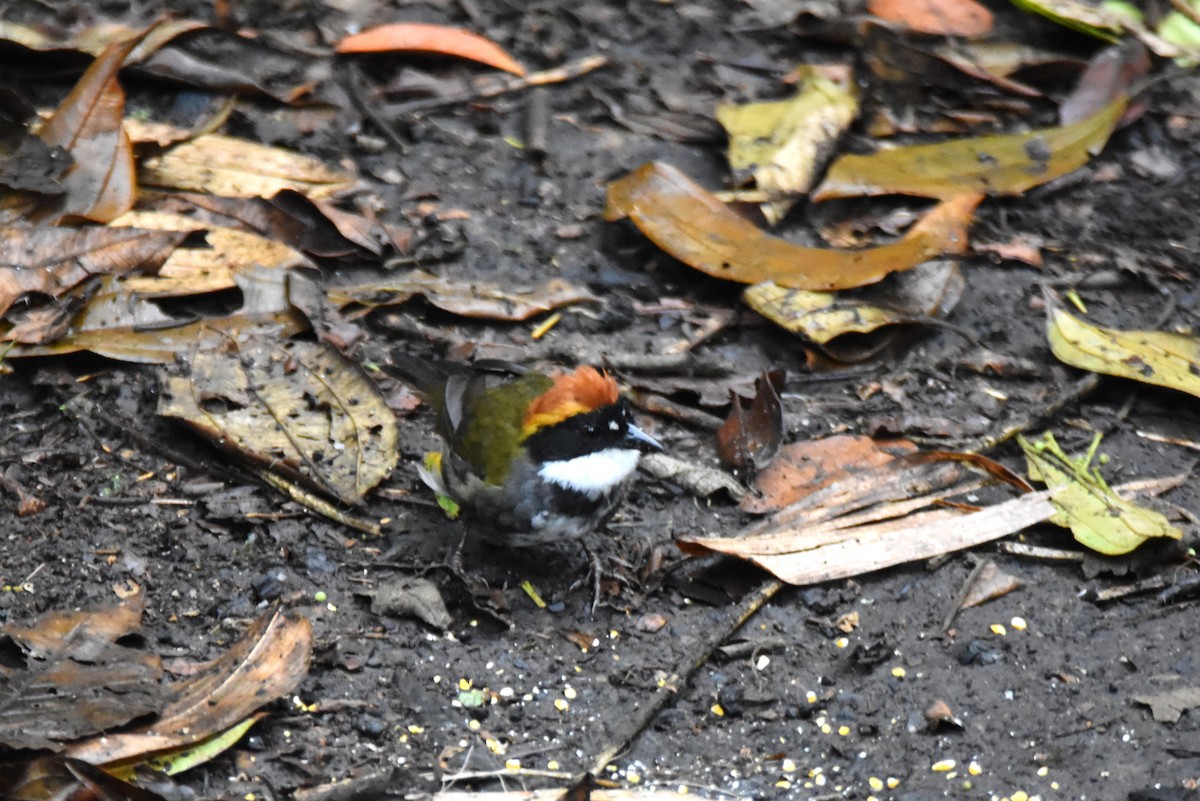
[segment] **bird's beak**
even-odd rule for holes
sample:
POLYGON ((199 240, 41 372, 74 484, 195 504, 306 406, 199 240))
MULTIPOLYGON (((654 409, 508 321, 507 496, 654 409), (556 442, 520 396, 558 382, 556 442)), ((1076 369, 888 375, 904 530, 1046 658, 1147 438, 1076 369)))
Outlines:
POLYGON ((638 450, 645 452, 664 451, 663 447, 658 441, 641 430, 637 426, 630 424, 627 430, 626 439, 635 444, 638 450))

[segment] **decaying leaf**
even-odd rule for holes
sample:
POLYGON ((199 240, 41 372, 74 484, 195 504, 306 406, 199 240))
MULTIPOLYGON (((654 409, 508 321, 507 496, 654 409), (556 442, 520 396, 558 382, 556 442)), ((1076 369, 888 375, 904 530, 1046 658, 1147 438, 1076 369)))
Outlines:
POLYGON ((784 446, 775 460, 756 475, 754 485, 760 495, 746 497, 740 505, 743 510, 760 514, 779 510, 824 487, 858 473, 873 470, 901 456, 917 453, 917 446, 905 440, 879 440, 859 435, 835 435, 828 437, 791 443, 784 446))
POLYGON ((914 269, 889 276, 879 283, 853 292, 833 293, 784 288, 773 282, 757 284, 744 290, 743 300, 758 313, 790 332, 804 337, 820 346, 833 358, 843 362, 858 361, 868 358, 890 343, 891 337, 881 337, 874 343, 856 341, 852 349, 838 347, 833 341, 847 333, 866 334, 888 325, 927 322, 930 318, 949 313, 960 299, 964 282, 956 263, 949 260, 934 260, 920 265, 914 269))
POLYGON ((731 413, 716 435, 718 455, 724 465, 736 471, 756 471, 768 465, 778 451, 784 435, 784 423, 781 403, 772 377, 764 372, 755 382, 755 395, 748 411, 743 410, 741 398, 731 390, 731 413))
POLYGON ((359 593, 371 598, 371 610, 373 614, 382 615, 410 616, 420 620, 438 630, 445 630, 452 624, 452 617, 446 607, 438 586, 426 578, 414 577, 413 578, 383 583, 372 589, 364 589, 359 593))
POLYGON ((361 367, 325 344, 298 341, 288 342, 236 333, 203 335, 186 374, 165 377, 158 413, 182 419, 218 443, 293 480, 303 481, 345 503, 354 504, 392 471, 398 459, 398 432, 396 422, 374 382, 367 377, 361 367))
POLYGON ((983 36, 991 30, 993 23, 992 12, 974 0, 869 0, 867 6, 870 13, 887 21, 894 22, 919 33, 970 38, 983 36))
POLYGON ((151 156, 139 164, 138 179, 143 185, 237 197, 270 197, 285 189, 291 189, 311 198, 328 197, 352 188, 355 184, 354 178, 315 159, 295 152, 217 134, 207 134, 175 145, 160 155, 151 156))
POLYGON ((303 255, 282 242, 270 240, 256 234, 225 227, 201 226, 193 219, 178 215, 147 211, 131 211, 112 221, 111 226, 115 228, 125 227, 186 233, 205 229, 206 247, 177 247, 164 262, 154 277, 131 278, 124 282, 127 291, 146 297, 168 297, 220 291, 236 287, 235 275, 249 268, 285 269, 313 265, 303 255))
POLYGON ((790 584, 802 584, 844 578, 981 544, 1002 537, 1049 518, 1054 512, 1048 492, 1028 494, 975 512, 957 508, 934 508, 943 500, 978 489, 985 481, 967 465, 1020 486, 1026 485, 998 464, 977 455, 933 452, 900 457, 876 467, 831 483, 735 537, 721 538, 686 537, 676 541, 680 548, 690 554, 724 553, 748 560, 790 584))
POLYGON ((90 276, 102 274, 120 275, 136 271, 155 273, 185 237, 186 233, 129 228, 117 229, 106 227, 60 228, 23 228, 0 226, 0 299, 0 315, 4 314, 16 300, 29 293, 58 297, 90 276))
POLYGON ((109 358, 137 363, 164 364, 174 362, 177 356, 190 352, 205 332, 236 331, 284 340, 308 329, 308 323, 292 301, 293 288, 302 281, 299 276, 282 271, 264 269, 245 272, 234 277, 244 299, 240 310, 226 317, 197 320, 171 317, 153 302, 130 293, 117 278, 105 277, 73 324, 68 334, 45 344, 16 346, 7 351, 6 358, 46 356, 87 351, 109 358))
POLYGON ((134 781, 141 770, 150 770, 170 776, 178 774, 197 766, 209 762, 239 742, 252 726, 268 714, 260 711, 228 728, 209 735, 199 741, 125 762, 118 767, 110 767, 110 772, 118 778, 134 781))
POLYGON ((813 200, 888 194, 902 194, 945 199, 973 192, 995 195, 1015 195, 1076 170, 1102 149, 1127 107, 1128 98, 1120 97, 1089 117, 1070 125, 1036 130, 1019 134, 1001 134, 892 148, 865 155, 847 154, 835 159, 822 183, 813 194, 813 200))
POLYGON ((106 765, 140 758, 147 754, 169 751, 202 741, 243 721, 262 706, 293 691, 307 673, 312 647, 312 627, 307 619, 276 609, 258 618, 232 647, 207 666, 205 671, 172 686, 174 699, 151 724, 129 731, 115 732, 70 746, 65 755, 94 764, 106 765))
POLYGON ((853 77, 848 72, 839 79, 811 70, 795 96, 787 100, 740 105, 722 104, 716 108, 716 118, 726 130, 730 140, 728 158, 735 173, 751 172, 757 188, 775 200, 762 206, 769 222, 774 223, 783 217, 792 202, 783 196, 805 194, 812 186, 818 171, 830 155, 839 137, 858 115, 859 105, 853 77))
POLYGON ((159 657, 120 643, 121 639, 140 630, 145 598, 140 593, 115 604, 75 611, 52 610, 27 623, 12 623, 0 630, 0 643, 7 641, 25 663, 19 666, 0 665, 3 690, 0 694, 0 743, 12 748, 61 750, 67 742, 118 727, 138 717, 159 711, 168 701, 160 684, 163 673, 159 657))
POLYGON ((1078 368, 1178 390, 1200 398, 1200 340, 1193 336, 1157 331, 1124 331, 1093 326, 1068 313, 1054 296, 1047 294, 1048 337, 1053 354, 1065 363, 1078 368))
POLYGON ((117 80, 117 74, 125 59, 137 42, 136 38, 112 44, 95 60, 69 94, 37 133, 48 146, 61 148, 69 153, 74 163, 62 180, 66 193, 53 208, 53 220, 80 217, 99 222, 107 222, 131 208, 137 193, 132 148, 123 126, 125 95, 117 80))
POLYGON ((897 242, 864 250, 848 251, 802 247, 765 233, 727 207, 672 166, 652 161, 609 185, 604 217, 608 222, 628 217, 648 238, 672 256, 713 277, 748 283, 772 281, 784 287, 814 290, 848 289, 874 283, 890 273, 911 268, 939 255, 964 253, 967 247, 967 228, 982 194, 963 194, 936 205, 897 242))
POLYGON ((1025 582, 1018 578, 1000 569, 994 562, 989 560, 978 573, 962 600, 960 608, 965 609, 978 606, 1006 595, 1024 586, 1025 582))
POLYGON ((1192 686, 1181 686, 1158 692, 1135 695, 1130 698, 1135 702, 1149 707, 1156 722, 1165 723, 1177 723, 1184 711, 1200 707, 1200 687, 1192 686))
POLYGON ((585 288, 575 286, 561 279, 552 279, 536 286, 522 287, 518 286, 506 287, 494 283, 473 281, 458 281, 415 270, 377 283, 329 288, 328 297, 332 303, 342 308, 352 305, 362 306, 364 311, 348 315, 352 318, 380 306, 403 304, 416 295, 424 296, 431 304, 445 311, 462 316, 507 321, 523 321, 535 315, 575 303, 597 301, 597 297, 585 288))
POLYGON ((1180 539, 1183 532, 1171 524, 1162 513, 1135 504, 1120 497, 1104 480, 1091 462, 1100 442, 1098 433, 1086 455, 1073 459, 1064 453, 1049 431, 1038 442, 1031 442, 1020 436, 1016 438, 1027 457, 1029 478, 1047 485, 1056 511, 1050 521, 1071 529, 1076 541, 1107 556, 1129 553, 1150 538, 1161 537, 1180 539))
POLYGON ((122 780, 104 769, 77 759, 55 755, 39 758, 18 769, 13 766, 6 766, 7 775, 0 776, 0 796, 9 801, 56 801, 61 798, 76 801, 165 801, 163 796, 122 780))

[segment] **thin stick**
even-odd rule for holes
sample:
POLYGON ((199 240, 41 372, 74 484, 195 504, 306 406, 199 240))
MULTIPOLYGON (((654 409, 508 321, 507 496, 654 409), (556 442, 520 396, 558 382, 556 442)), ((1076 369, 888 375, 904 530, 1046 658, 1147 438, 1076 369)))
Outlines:
POLYGON ((529 74, 523 77, 513 78, 476 90, 457 93, 441 97, 424 98, 397 105, 388 109, 389 115, 396 117, 494 97, 532 87, 562 82, 576 78, 593 71, 607 64, 608 60, 605 56, 593 55, 569 63, 560 67, 529 74))
POLYGON ((735 610, 701 645, 697 652, 687 661, 660 687, 640 710, 626 728, 594 761, 589 771, 593 775, 601 775, 610 762, 626 749, 633 740, 676 695, 698 669, 710 659, 714 651, 763 606, 783 587, 782 582, 773 579, 765 582, 743 600, 735 610))

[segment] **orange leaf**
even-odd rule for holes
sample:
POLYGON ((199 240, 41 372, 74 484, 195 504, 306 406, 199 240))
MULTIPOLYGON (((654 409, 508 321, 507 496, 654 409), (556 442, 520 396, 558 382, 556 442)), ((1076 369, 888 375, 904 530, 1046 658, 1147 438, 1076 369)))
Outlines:
POLYGON ((927 34, 968 37, 979 37, 989 32, 993 24, 993 17, 990 11, 973 0, 869 0, 868 7, 870 13, 882 19, 900 24, 914 31, 927 34))
POLYGON ((496 44, 483 36, 458 28, 431 24, 415 23, 394 23, 380 26, 346 37, 337 44, 336 51, 340 53, 368 53, 398 51, 414 51, 436 53, 470 59, 521 76, 525 75, 524 67, 496 44))
POLYGON ((646 236, 672 256, 713 277, 748 283, 773 282, 788 288, 825 291, 855 288, 877 282, 890 273, 908 269, 942 254, 963 254, 967 247, 967 228, 974 209, 983 197, 979 194, 962 194, 934 206, 900 241, 865 250, 843 250, 802 247, 762 232, 672 166, 652 161, 609 185, 604 218, 612 222, 627 216, 646 236))
POLYGON ((117 74, 127 56, 142 37, 109 45, 87 70, 66 98, 37 134, 48 146, 66 149, 75 161, 62 182, 67 192, 61 204, 53 210, 56 221, 69 216, 78 216, 98 222, 108 222, 131 208, 136 194, 136 181, 131 143, 123 127, 125 95, 117 80, 117 74))

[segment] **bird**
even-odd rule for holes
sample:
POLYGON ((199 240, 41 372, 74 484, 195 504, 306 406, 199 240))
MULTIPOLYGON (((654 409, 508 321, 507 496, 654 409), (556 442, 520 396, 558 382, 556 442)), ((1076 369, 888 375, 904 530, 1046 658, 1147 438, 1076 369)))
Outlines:
POLYGON ((423 475, 435 490, 458 503, 472 528, 480 529, 485 540, 520 547, 576 540, 605 524, 619 506, 642 454, 663 450, 662 444, 635 425, 629 405, 611 374, 589 365, 546 373, 501 361, 481 360, 467 364, 394 355, 388 369, 429 402, 436 414, 436 429, 444 444, 439 460, 423 475))

